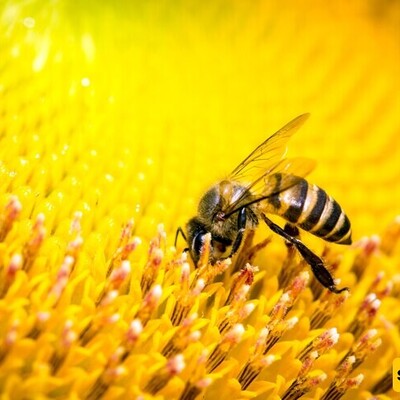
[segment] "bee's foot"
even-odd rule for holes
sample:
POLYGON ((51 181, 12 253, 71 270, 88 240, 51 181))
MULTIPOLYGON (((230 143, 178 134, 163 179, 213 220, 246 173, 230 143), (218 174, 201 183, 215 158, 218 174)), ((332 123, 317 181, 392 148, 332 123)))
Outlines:
POLYGON ((332 292, 336 294, 342 293, 344 291, 348 291, 349 293, 350 289, 347 287, 346 287, 339 289, 334 285, 330 286, 327 288, 332 292))

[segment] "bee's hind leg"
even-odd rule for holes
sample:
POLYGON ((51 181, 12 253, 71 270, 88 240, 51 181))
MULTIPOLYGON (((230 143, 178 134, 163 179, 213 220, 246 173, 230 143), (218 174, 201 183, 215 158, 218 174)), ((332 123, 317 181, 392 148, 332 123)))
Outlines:
MULTIPOLYGON (((350 290, 347 287, 340 289, 337 288, 335 284, 332 276, 325 266, 323 260, 314 253, 309 249, 298 239, 292 236, 283 229, 276 224, 271 221, 266 215, 262 213, 261 215, 264 221, 271 230, 281 236, 286 240, 294 245, 306 262, 310 265, 313 272, 318 281, 332 292, 336 293, 340 293, 346 290, 350 290)), ((295 227, 296 231, 298 229, 295 227)))
MULTIPOLYGON (((286 223, 284 227, 283 231, 293 238, 299 239, 300 237, 300 233, 298 228, 294 225, 290 223, 286 223)), ((290 240, 289 244, 290 242, 293 246, 293 244, 290 240)))

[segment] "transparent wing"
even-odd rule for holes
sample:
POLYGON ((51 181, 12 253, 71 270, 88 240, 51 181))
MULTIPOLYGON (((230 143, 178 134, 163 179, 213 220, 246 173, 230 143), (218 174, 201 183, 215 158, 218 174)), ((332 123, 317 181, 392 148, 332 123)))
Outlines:
POLYGON ((278 163, 284 156, 286 152, 286 146, 289 139, 305 121, 309 116, 309 114, 302 114, 291 121, 263 142, 244 160, 233 170, 230 176, 230 179, 243 182, 254 180, 254 177, 259 177, 267 174, 274 168, 276 168, 278 163))
POLYGON ((258 196, 261 196, 265 198, 272 196, 285 190, 298 183, 301 179, 307 175, 315 168, 316 162, 313 160, 305 158, 293 158, 291 159, 285 159, 278 163, 275 169, 267 175, 262 178, 263 182, 261 187, 258 182, 257 185, 251 184, 249 186, 250 190, 258 196))
POLYGON ((250 203, 253 204, 259 202, 279 193, 297 184, 300 180, 311 172, 314 168, 316 164, 314 160, 303 158, 291 158, 289 159, 283 159, 274 165, 269 167, 268 171, 261 175, 246 186, 241 195, 235 198, 235 201, 229 205, 225 211, 226 214, 231 214, 235 212, 245 205, 250 203))
POLYGON ((244 160, 234 169, 228 179, 246 184, 244 189, 241 195, 235 197, 234 201, 224 210, 226 214, 230 214, 236 211, 247 202, 255 203, 287 189, 297 183, 303 177, 310 173, 316 165, 313 160, 302 158, 284 159, 287 148, 287 143, 290 138, 299 128, 309 116, 309 114, 302 114, 291 121, 263 142, 244 160), (277 173, 279 176, 279 183, 277 180, 277 173))

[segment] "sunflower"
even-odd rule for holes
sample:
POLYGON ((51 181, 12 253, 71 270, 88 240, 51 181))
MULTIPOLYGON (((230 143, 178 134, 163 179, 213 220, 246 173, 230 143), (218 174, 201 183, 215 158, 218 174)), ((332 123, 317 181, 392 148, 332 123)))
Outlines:
POLYGON ((400 353, 400 278, 397 272, 400 261, 399 177, 400 75, 399 43, 400 7, 397 2, 368 0, 328 4, 315 0, 288 3, 260 1, 163 1, 102 3, 57 1, 46 4, 36 0, 3 3, 0 14, 0 391, 5 399, 197 399, 284 399, 393 398, 392 362, 400 353), (206 235, 196 269, 182 239, 175 242, 175 231, 196 214, 197 201, 207 187, 225 176, 264 139, 294 117, 308 111, 312 116, 291 141, 289 155, 315 159, 319 165, 306 179, 324 188, 338 200, 352 221, 354 243, 350 246, 333 245, 302 232, 302 241, 324 260, 337 282, 351 290, 335 294, 321 286, 296 250, 264 226, 247 234, 240 250, 231 258, 209 264, 211 237, 206 235))

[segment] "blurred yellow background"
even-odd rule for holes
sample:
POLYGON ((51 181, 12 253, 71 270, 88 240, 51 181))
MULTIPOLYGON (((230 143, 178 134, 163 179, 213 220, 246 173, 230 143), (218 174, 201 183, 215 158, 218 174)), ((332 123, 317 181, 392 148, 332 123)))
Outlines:
POLYGON ((100 229, 104 219, 111 218, 117 227, 133 215, 140 236, 152 236, 158 223, 163 222, 171 233, 195 212, 198 197, 208 185, 231 171, 256 145, 297 115, 310 111, 311 117, 291 142, 289 154, 314 158, 319 163, 309 179, 323 187, 338 200, 353 221, 355 239, 366 234, 379 233, 400 211, 400 149, 398 137, 400 130, 400 7, 399 1, 289 1, 212 1, 80 2, 57 1, 46 4, 38 1, 6 2, 1 11, 0 110, 2 193, 15 193, 21 198, 26 216, 44 211, 54 226, 76 210, 84 211, 84 227, 100 229))

